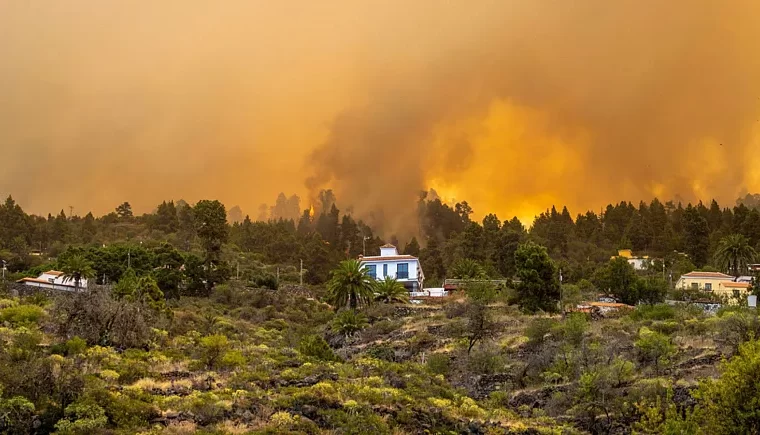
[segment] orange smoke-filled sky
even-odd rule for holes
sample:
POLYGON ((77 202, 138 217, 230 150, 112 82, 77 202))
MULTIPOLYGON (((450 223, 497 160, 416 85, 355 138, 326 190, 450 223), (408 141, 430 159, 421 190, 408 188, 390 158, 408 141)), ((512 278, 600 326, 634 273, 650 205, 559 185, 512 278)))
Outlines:
POLYGON ((527 218, 554 204, 567 204, 574 213, 615 201, 681 197, 687 200, 717 198, 730 205, 741 192, 760 189, 760 3, 748 0, 675 2, 578 0, 565 2, 498 0, 468 2, 416 1, 285 1, 225 0, 104 1, 94 0, 50 1, 0 0, 0 194, 11 193, 29 212, 48 213, 73 206, 76 213, 106 213, 126 199, 139 211, 148 211, 164 199, 217 198, 254 216, 260 202, 272 203, 279 192, 300 194, 304 208, 319 188, 334 188, 340 205, 372 218, 390 230, 402 229, 419 191, 433 187, 446 199, 468 200, 478 215, 493 211, 503 218, 515 215, 527 218))

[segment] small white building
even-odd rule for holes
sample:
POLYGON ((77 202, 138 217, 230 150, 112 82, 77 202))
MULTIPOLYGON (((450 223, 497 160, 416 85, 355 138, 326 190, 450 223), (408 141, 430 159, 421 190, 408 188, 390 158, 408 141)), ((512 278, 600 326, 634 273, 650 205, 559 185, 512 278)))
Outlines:
MULTIPOLYGON (((64 272, 51 270, 41 274, 38 278, 22 278, 16 282, 28 286, 67 291, 76 291, 76 284, 74 280, 69 278, 64 278, 64 272)), ((88 284, 86 279, 81 279, 79 285, 79 290, 87 289, 88 284)))
POLYGON ((362 266, 367 269, 371 277, 377 280, 383 280, 387 277, 395 278, 398 281, 410 292, 419 292, 423 287, 424 279, 424 275, 418 258, 410 255, 399 255, 397 249, 393 244, 387 244, 380 247, 380 256, 373 256, 359 257, 362 266))
POLYGON ((627 259, 628 263, 632 265, 634 269, 638 271, 642 271, 647 269, 652 266, 653 259, 651 259, 647 256, 638 257, 633 255, 632 250, 628 249, 622 249, 618 251, 618 255, 611 258, 612 259, 618 258, 622 257, 627 259))

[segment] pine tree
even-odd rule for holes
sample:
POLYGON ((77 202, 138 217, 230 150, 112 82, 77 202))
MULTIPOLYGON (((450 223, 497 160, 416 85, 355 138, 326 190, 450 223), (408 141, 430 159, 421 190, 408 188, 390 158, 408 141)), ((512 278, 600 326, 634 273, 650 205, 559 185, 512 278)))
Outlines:
POLYGON ((689 256, 692 262, 698 267, 702 267, 707 264, 709 256, 709 227, 706 218, 699 214, 698 209, 689 204, 685 210, 683 219, 685 251, 689 256))
POLYGON ((416 237, 412 237, 412 238, 406 245, 403 250, 403 254, 407 255, 411 255, 417 257, 420 255, 420 246, 418 242, 416 237))

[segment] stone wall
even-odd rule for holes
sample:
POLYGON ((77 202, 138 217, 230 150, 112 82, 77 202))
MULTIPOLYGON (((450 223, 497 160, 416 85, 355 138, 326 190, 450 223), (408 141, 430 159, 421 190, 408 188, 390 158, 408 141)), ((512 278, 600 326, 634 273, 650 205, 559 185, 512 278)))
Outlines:
MULTIPOLYGON (((43 294, 50 298, 68 294, 75 294, 69 291, 52 289, 33 286, 29 286, 19 283, 12 282, 7 284, 8 291, 12 296, 21 297, 26 297, 35 294, 43 294)), ((87 287, 89 288, 81 291, 87 292, 94 290, 110 288, 110 286, 90 285, 87 287)))

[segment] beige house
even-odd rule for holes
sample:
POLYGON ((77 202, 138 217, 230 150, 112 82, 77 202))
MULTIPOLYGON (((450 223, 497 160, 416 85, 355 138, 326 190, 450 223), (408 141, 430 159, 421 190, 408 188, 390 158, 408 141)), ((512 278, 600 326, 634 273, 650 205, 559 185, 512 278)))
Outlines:
POLYGON ((746 297, 749 293, 750 283, 742 282, 728 282, 722 284, 721 288, 716 293, 722 296, 730 298, 735 297, 733 298, 746 297))
POLYGON ((727 298, 745 296, 749 290, 750 284, 745 282, 735 282, 733 276, 721 273, 713 272, 701 272, 695 271, 682 275, 676 283, 675 288, 683 290, 689 289, 710 292, 727 298))

